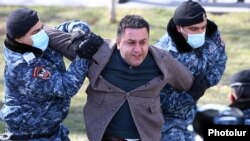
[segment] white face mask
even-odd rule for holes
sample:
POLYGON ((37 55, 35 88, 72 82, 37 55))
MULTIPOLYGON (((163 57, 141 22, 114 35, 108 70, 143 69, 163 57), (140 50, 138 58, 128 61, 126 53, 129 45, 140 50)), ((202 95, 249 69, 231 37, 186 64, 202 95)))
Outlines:
POLYGON ((191 47, 195 49, 201 47, 205 42, 205 32, 198 34, 189 34, 184 32, 182 28, 181 27, 181 32, 185 33, 185 35, 186 33, 188 37, 187 38, 187 42, 191 47))
POLYGON ((43 30, 41 30, 37 33, 31 36, 31 38, 33 42, 32 46, 42 50, 43 51, 45 51, 46 50, 48 46, 49 38, 46 32, 42 29, 43 30))

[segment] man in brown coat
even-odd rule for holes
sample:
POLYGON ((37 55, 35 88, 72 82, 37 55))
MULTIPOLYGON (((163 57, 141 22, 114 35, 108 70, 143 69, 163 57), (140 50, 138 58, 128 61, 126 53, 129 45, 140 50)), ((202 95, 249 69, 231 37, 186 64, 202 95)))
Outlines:
POLYGON ((159 92, 167 83, 176 89, 185 90, 190 90, 193 80, 193 76, 183 65, 175 60, 168 52, 150 45, 149 44, 149 34, 150 30, 148 22, 140 16, 134 15, 127 15, 120 21, 117 32, 117 38, 115 42, 106 40, 103 44, 93 56, 85 53, 81 55, 81 51, 84 52, 84 44, 91 46, 90 42, 91 38, 85 37, 80 40, 81 44, 75 41, 70 45, 70 35, 57 32, 53 30, 47 31, 50 38, 50 45, 58 47, 55 49, 67 56, 75 57, 70 49, 75 48, 76 54, 83 56, 92 56, 88 76, 90 83, 86 91, 87 95, 87 102, 84 108, 84 116, 86 127, 88 137, 90 141, 123 141, 129 139, 133 141, 159 141, 161 134, 161 128, 163 124, 163 119, 160 106, 159 92), (62 48, 68 45, 68 48, 62 48))

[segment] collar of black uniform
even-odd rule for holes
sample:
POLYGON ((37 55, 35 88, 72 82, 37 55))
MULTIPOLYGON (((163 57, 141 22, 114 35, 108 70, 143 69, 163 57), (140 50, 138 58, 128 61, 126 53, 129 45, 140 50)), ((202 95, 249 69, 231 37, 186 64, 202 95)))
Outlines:
POLYGON ((250 108, 250 99, 248 98, 249 99, 245 98, 247 99, 238 99, 231 104, 230 103, 230 107, 236 107, 242 110, 245 110, 250 108))
POLYGON ((35 54, 33 55, 37 55, 36 56, 40 54, 42 54, 42 50, 34 47, 32 46, 31 46, 17 42, 9 37, 8 36, 7 34, 5 41, 4 42, 4 43, 6 47, 7 48, 11 50, 12 51, 17 52, 21 54, 23 54, 27 52, 31 52, 35 54))
MULTIPOLYGON (((167 31, 169 35, 175 44, 176 46, 176 50, 177 48, 178 52, 182 53, 189 52, 193 50, 191 46, 187 43, 185 38, 183 37, 181 33, 178 32, 176 28, 176 24, 173 22, 173 18, 172 20, 171 18, 167 26, 167 31)), ((217 25, 213 22, 207 19, 207 24, 206 35, 207 37, 211 37, 217 30, 217 25)))

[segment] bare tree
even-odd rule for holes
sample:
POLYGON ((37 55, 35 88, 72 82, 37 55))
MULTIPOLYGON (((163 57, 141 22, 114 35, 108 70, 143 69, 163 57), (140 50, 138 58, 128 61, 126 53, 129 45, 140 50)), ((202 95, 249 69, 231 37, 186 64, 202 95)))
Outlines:
POLYGON ((110 17, 110 21, 111 23, 115 23, 116 21, 116 0, 111 0, 111 4, 109 8, 110 17))

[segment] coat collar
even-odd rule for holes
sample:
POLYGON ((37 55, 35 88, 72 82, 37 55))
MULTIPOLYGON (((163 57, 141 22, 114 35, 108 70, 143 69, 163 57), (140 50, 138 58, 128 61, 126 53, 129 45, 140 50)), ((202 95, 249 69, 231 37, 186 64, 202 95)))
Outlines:
POLYGON ((165 63, 170 60, 165 59, 168 58, 165 56, 169 56, 167 54, 168 52, 163 50, 163 49, 153 46, 150 46, 149 49, 149 51, 153 56, 157 65, 162 73, 165 74, 162 72, 166 71, 166 68, 163 66, 165 66, 164 63, 165 63))
POLYGON ((237 100, 228 106, 232 107, 236 107, 242 110, 244 110, 249 109, 250 105, 250 99, 237 99, 237 100))
POLYGON ((90 81, 90 85, 93 87, 97 80, 100 76, 101 73, 105 67, 109 60, 112 54, 114 49, 116 49, 116 45, 115 41, 109 40, 105 40, 105 42, 103 44, 95 54, 92 58, 92 61, 89 70, 92 70, 88 72, 88 77, 91 77, 90 81))
POLYGON ((35 54, 36 56, 42 54, 42 50, 39 49, 32 46, 31 46, 17 42, 13 39, 11 39, 7 34, 6 36, 6 40, 5 38, 4 44, 6 47, 7 48, 12 51, 15 52, 22 54, 29 52, 31 52, 35 54))

